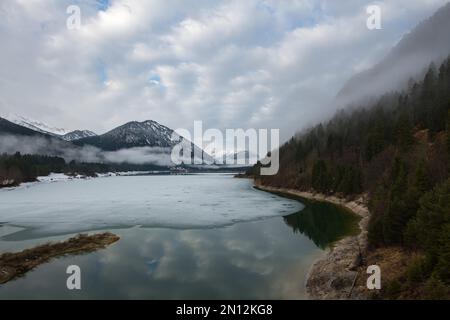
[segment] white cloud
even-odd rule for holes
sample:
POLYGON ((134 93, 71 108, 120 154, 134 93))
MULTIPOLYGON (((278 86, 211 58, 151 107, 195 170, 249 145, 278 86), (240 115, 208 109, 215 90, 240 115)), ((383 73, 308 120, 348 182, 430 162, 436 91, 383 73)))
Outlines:
POLYGON ((365 6, 375 2, 360 0, 341 1, 321 0, 277 1, 273 0, 215 1, 112 0, 106 11, 98 11, 94 0, 79 1, 82 11, 82 29, 77 31, 66 30, 66 8, 73 0, 2 0, 0 6, 0 114, 14 112, 71 129, 90 129, 101 133, 127 121, 152 119, 173 128, 184 127, 191 128, 194 120, 203 120, 207 127, 227 128, 268 127, 282 128, 282 137, 286 139, 297 130, 319 119, 334 109, 329 103, 348 77, 378 61, 403 34, 446 2, 442 0, 411 0, 376 1, 383 6, 383 31, 370 32, 366 28, 365 6))

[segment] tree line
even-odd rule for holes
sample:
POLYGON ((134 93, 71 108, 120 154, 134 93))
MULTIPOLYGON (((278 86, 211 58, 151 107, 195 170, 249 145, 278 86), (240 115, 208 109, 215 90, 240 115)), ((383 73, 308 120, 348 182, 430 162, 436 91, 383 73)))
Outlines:
POLYGON ((16 186, 24 182, 31 182, 36 181, 37 177, 42 176, 46 176, 52 173, 64 173, 70 175, 75 175, 94 176, 98 173, 108 172, 109 166, 102 164, 80 163, 73 161, 67 163, 63 158, 43 155, 34 155, 17 153, 13 155, 4 154, 0 155, 0 187, 16 186))
POLYGON ((116 164, 108 163, 89 163, 73 161, 67 162, 61 157, 42 155, 35 155, 17 153, 13 154, 0 154, 0 187, 7 187, 16 186, 24 182, 31 182, 36 181, 37 177, 42 176, 47 176, 51 173, 63 173, 72 176, 83 175, 81 176, 95 177, 99 173, 117 172, 126 171, 140 171, 161 170, 161 167, 150 164, 136 164, 120 163, 116 164))

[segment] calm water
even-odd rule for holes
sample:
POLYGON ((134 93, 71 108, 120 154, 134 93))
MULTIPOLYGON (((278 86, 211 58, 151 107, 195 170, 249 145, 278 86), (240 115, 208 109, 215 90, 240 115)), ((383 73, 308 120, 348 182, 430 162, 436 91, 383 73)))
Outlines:
POLYGON ((347 212, 330 205, 306 202, 306 207, 299 202, 256 190, 248 180, 235 179, 228 175, 193 175, 189 176, 155 176, 100 178, 86 181, 82 180, 42 184, 0 192, 0 252, 12 252, 50 241, 65 239, 77 233, 95 230, 109 230, 119 235, 121 240, 107 249, 84 255, 60 258, 37 268, 24 277, 0 286, 0 299, 20 298, 43 299, 89 298, 162 299, 305 299, 304 284, 306 275, 311 265, 329 244, 352 230, 356 222, 354 217, 347 212), (82 291, 70 291, 66 289, 66 267, 74 264, 80 266, 82 273, 82 291))

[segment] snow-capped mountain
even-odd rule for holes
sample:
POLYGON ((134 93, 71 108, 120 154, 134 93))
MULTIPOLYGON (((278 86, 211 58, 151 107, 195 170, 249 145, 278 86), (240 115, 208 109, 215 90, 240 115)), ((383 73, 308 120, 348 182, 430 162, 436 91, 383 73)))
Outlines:
POLYGON ((29 129, 43 133, 48 134, 55 136, 62 136, 69 133, 69 131, 64 129, 51 126, 43 122, 37 120, 31 119, 15 114, 8 114, 10 115, 3 117, 7 120, 18 125, 25 127, 29 129))
POLYGON ((176 140, 171 140, 172 136, 173 130, 158 123, 156 121, 148 120, 149 121, 139 122, 135 121, 127 123, 112 130, 102 135, 85 138, 75 141, 75 143, 92 145, 108 151, 115 151, 121 149, 140 147, 157 147, 168 148, 172 147, 181 141, 179 136, 176 140))
POLYGON ((97 134, 91 131, 87 130, 77 130, 70 132, 62 136, 62 140, 63 139, 67 141, 72 141, 79 140, 84 138, 93 137, 97 136, 97 134))
POLYGON ((212 162, 212 157, 205 153, 191 142, 175 133, 173 130, 152 120, 148 120, 143 122, 132 121, 116 128, 102 135, 75 140, 73 143, 79 145, 91 145, 106 151, 115 151, 125 149, 145 147, 149 147, 168 148, 167 152, 176 145, 184 141, 192 145, 192 150, 195 150, 197 155, 202 155, 203 159, 212 162))
MULTIPOLYGON (((200 157, 207 163, 214 163, 213 158, 192 142, 177 134, 173 130, 154 121, 150 120, 142 122, 132 121, 116 128, 102 135, 97 135, 93 132, 88 130, 76 130, 71 132, 67 132, 63 129, 53 128, 41 122, 32 120, 19 116, 11 116, 6 120, 0 118, 0 133, 31 136, 36 135, 49 138, 57 145, 64 149, 87 145, 93 146, 98 148, 102 151, 117 151, 127 149, 135 149, 132 151, 139 153, 139 148, 148 147, 153 148, 142 151, 140 155, 144 154, 148 155, 154 153, 155 157, 164 155, 169 157, 173 147, 183 142, 191 145, 193 153, 192 158, 195 154, 196 159, 200 157), (58 132, 64 133, 66 134, 57 134, 58 132)), ((110 159, 110 161, 114 161, 118 159, 110 159)), ((125 154, 121 154, 123 158, 125 154)))
POLYGON ((245 150, 247 151, 231 152, 223 151, 216 154, 215 157, 216 163, 220 163, 230 165, 238 165, 237 160, 240 159, 245 161, 245 164, 239 164, 242 165, 255 165, 258 160, 258 159, 257 155, 250 152, 251 151, 245 150))
POLYGON ((15 114, 10 114, 3 118, 13 123, 26 128, 42 133, 54 136, 62 139, 68 141, 73 141, 89 137, 98 136, 94 132, 87 130, 77 130, 70 132, 65 129, 51 126, 41 121, 36 120, 28 118, 15 114))
POLYGON ((23 126, 19 125, 8 120, 0 117, 0 135, 13 135, 28 136, 32 136, 49 137, 48 135, 41 132, 36 131, 23 126))

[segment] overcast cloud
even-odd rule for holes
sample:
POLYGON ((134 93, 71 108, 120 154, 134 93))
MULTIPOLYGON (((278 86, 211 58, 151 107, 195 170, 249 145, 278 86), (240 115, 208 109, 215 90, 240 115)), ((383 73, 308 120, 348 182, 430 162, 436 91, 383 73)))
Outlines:
POLYGON ((192 128, 194 120, 204 120, 204 128, 281 128, 281 138, 286 139, 295 132, 333 112, 334 106, 329 103, 350 76, 377 63, 404 34, 447 2, 443 0, 388 0, 375 2, 360 0, 337 1, 333 0, 248 0, 228 1, 206 0, 0 0, 0 115, 12 112, 72 130, 88 129, 101 133, 128 121, 152 119, 171 128, 192 128), (383 30, 369 31, 366 27, 366 6, 375 3, 382 5, 383 30), (66 25, 66 8, 72 4, 80 5, 83 23, 80 30, 67 30, 66 25))

